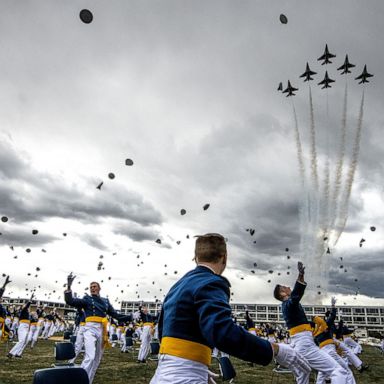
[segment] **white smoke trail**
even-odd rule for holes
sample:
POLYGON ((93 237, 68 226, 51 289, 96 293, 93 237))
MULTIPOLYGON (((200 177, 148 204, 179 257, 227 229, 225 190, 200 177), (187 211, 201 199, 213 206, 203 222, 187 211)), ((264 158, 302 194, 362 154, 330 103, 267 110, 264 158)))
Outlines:
POLYGON ((340 138, 337 162, 335 174, 335 184, 331 200, 331 204, 330 211, 331 212, 330 229, 332 230, 335 224, 338 215, 339 205, 339 195, 341 190, 342 184, 342 178, 344 161, 345 153, 346 142, 347 124, 347 109, 348 95, 347 82, 345 86, 343 108, 341 125, 340 138))
POLYGON ((315 188, 315 190, 318 190, 318 186, 319 182, 318 181, 317 162, 316 139, 315 123, 314 114, 314 109, 312 97, 311 87, 309 85, 309 91, 310 113, 310 136, 311 148, 310 152, 311 156, 310 155, 311 167, 311 175, 313 184, 315 188))
POLYGON ((338 216, 338 222, 336 226, 336 238, 334 244, 335 246, 339 239, 345 227, 347 221, 348 215, 348 210, 352 187, 353 183, 358 162, 360 147, 361 135, 363 119, 364 105, 364 89, 361 101, 357 127, 356 132, 350 166, 348 171, 345 188, 343 192, 342 199, 340 206, 340 212, 338 216))
POLYGON ((304 198, 299 201, 299 209, 300 231, 301 235, 300 244, 300 252, 303 256, 307 247, 307 237, 308 225, 310 221, 310 213, 308 192, 307 190, 306 173, 304 161, 298 121, 295 106, 292 100, 293 115, 294 119, 294 127, 296 148, 299 170, 300 180, 304 198))

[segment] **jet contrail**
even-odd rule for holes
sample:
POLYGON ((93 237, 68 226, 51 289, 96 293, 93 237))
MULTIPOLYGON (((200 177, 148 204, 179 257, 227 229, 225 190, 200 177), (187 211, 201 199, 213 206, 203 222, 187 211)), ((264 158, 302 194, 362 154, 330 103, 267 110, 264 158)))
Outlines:
POLYGON ((304 164, 302 148, 300 134, 298 124, 297 116, 294 104, 292 101, 293 113, 294 117, 295 137, 298 161, 299 167, 300 178, 303 188, 305 184, 305 168, 304 164))
POLYGON ((342 233, 345 227, 348 216, 348 209, 351 192, 358 161, 359 155, 362 128, 364 107, 364 89, 363 92, 361 102, 356 133, 350 165, 347 176, 345 189, 342 198, 339 217, 338 216, 337 234, 336 239, 334 244, 336 244, 342 233))
POLYGON ((317 162, 316 139, 315 125, 314 116, 314 110, 312 96, 311 88, 309 85, 309 91, 310 113, 310 131, 311 151, 310 149, 311 158, 310 156, 311 162, 311 174, 312 180, 314 184, 315 190, 318 190, 318 183, 317 162))
POLYGON ((342 178, 344 161, 345 153, 346 140, 347 126, 347 109, 348 95, 347 82, 345 85, 343 109, 341 125, 340 138, 337 161, 335 179, 335 184, 332 196, 331 206, 330 210, 332 215, 331 219, 330 228, 332 230, 335 224, 338 215, 339 205, 339 196, 342 184, 342 178))
POLYGON ((305 165, 304 163, 302 147, 298 122, 296 111, 293 101, 292 102, 293 113, 294 121, 294 126, 296 147, 300 178, 302 189, 304 194, 304 198, 299 202, 300 232, 302 233, 300 247, 301 254, 304 254, 307 247, 307 237, 305 233, 308 231, 308 223, 310 223, 310 206, 309 208, 310 200, 308 194, 307 187, 305 165))

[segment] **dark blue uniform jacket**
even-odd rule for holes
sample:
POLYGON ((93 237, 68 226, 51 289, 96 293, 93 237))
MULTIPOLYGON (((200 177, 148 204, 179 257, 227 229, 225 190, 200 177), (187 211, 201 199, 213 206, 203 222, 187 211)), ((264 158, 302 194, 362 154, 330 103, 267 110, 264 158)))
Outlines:
POLYGON ((227 279, 216 274, 205 266, 199 266, 185 275, 171 288, 164 301, 159 321, 159 338, 168 337, 178 338, 199 343, 211 348, 215 347, 224 352, 241 359, 259 364, 266 365, 270 363, 273 357, 272 345, 267 341, 253 335, 234 323, 231 317, 231 308, 229 304, 230 292, 230 284, 227 279))

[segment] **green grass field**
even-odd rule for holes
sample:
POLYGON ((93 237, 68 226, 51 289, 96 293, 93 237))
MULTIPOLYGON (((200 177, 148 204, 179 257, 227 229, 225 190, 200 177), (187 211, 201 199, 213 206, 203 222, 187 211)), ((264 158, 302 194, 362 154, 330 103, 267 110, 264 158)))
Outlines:
MULTIPOLYGON (((116 348, 106 350, 101 364, 97 372, 94 384, 104 384, 108 383, 119 384, 127 384, 131 383, 140 384, 149 383, 150 380, 156 367, 156 362, 150 361, 146 364, 137 364, 136 361, 137 354, 123 353, 116 347, 116 348)), ((7 344, 0 344, 0 384, 31 384, 34 370, 49 367, 54 363, 53 350, 54 352, 54 342, 39 340, 35 350, 26 349, 22 359, 11 359, 6 358, 7 344)), ((384 356, 376 349, 372 347, 366 346, 361 357, 364 362, 370 366, 369 370, 361 374, 355 371, 356 380, 358 384, 375 384, 384 383, 384 356)), ((231 359, 237 372, 237 376, 233 383, 240 384, 271 383, 273 365, 269 365, 268 367, 250 366, 246 363, 236 359, 231 359)), ((280 375, 279 384, 295 383, 291 375, 280 375)), ((215 362, 212 366, 212 370, 218 373, 218 367, 215 362)))

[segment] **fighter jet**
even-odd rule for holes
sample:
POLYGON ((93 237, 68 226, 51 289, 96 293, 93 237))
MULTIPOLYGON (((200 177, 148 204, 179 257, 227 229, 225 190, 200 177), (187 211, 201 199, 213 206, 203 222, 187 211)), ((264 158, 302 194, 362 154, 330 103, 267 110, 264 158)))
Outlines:
POLYGON ((323 85, 322 89, 327 88, 331 88, 331 87, 330 83, 335 82, 335 81, 329 78, 327 71, 326 70, 324 78, 320 83, 319 81, 318 85, 323 85))
POLYGON ((349 62, 348 55, 346 55, 345 60, 342 66, 336 69, 338 70, 342 70, 341 75, 351 73, 350 68, 355 67, 355 65, 350 63, 349 62))
POLYGON ((282 91, 283 90, 283 86, 282 82, 280 82, 278 88, 277 89, 278 91, 282 91))
POLYGON ((364 83, 368 83, 370 81, 366 79, 369 77, 373 77, 373 75, 368 73, 367 71, 367 67, 365 64, 362 74, 355 78, 355 80, 362 80, 358 83, 360 84, 364 83))
POLYGON ((294 92, 298 90, 298 89, 293 87, 288 79, 288 84, 286 89, 283 91, 281 92, 283 93, 287 93, 286 97, 295 96, 295 93, 292 92, 294 92))
POLYGON ((317 74, 316 72, 310 70, 308 62, 307 61, 306 68, 305 72, 301 75, 300 74, 300 78, 301 78, 305 77, 304 82, 313 80, 314 79, 310 76, 317 74))
POLYGON ((324 53, 320 58, 319 56, 318 60, 321 61, 323 60, 322 65, 332 63, 329 59, 332 58, 336 57, 336 55, 332 54, 329 52, 327 44, 326 44, 324 53))

